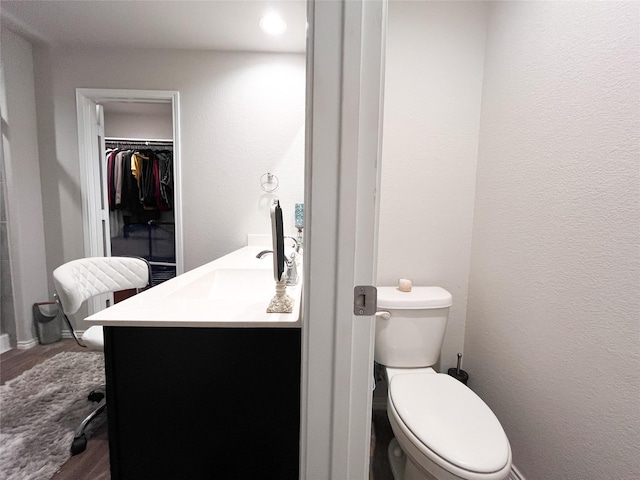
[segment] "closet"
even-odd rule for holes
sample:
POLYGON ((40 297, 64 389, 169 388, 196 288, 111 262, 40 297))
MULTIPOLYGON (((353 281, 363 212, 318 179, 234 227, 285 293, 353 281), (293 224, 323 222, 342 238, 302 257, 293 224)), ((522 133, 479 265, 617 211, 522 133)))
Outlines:
POLYGON ((173 141, 169 140, 105 137, 105 142, 103 186, 105 190, 109 212, 110 248, 112 256, 139 256, 150 262, 152 273, 152 286, 176 276, 176 250, 175 239, 173 141))
MULTIPOLYGON (((179 95, 178 91, 148 90, 101 89, 78 88, 76 92, 82 207, 82 214, 85 256, 129 255, 143 257, 151 263, 152 275, 151 283, 155 285, 184 272, 181 210, 179 95), (141 163, 140 174, 146 172, 146 176, 131 179, 131 167, 123 169, 123 159, 109 158, 108 149, 138 152, 150 161, 151 169, 146 170, 141 163), (144 182, 147 194, 134 204, 129 194, 133 191, 133 198, 141 198, 137 181, 144 182), (135 182, 138 193, 129 184, 122 194, 124 182, 135 182), (120 186, 119 197, 116 202, 116 178, 120 186), (160 190, 160 196, 155 195, 156 189, 160 190), (165 176, 160 174, 161 165, 165 176), (165 175, 171 173, 170 179, 165 175)), ((100 295, 88 300, 87 307, 90 315, 108 307, 116 300, 113 295, 100 295)))

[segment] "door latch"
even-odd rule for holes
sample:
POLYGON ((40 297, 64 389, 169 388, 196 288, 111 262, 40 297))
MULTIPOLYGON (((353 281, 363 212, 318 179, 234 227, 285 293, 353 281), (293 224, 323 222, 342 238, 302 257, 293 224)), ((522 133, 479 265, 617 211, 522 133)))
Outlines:
POLYGON ((358 286, 354 287, 354 315, 359 316, 366 316, 375 315, 377 308, 377 289, 373 286, 368 285, 366 286, 358 286))

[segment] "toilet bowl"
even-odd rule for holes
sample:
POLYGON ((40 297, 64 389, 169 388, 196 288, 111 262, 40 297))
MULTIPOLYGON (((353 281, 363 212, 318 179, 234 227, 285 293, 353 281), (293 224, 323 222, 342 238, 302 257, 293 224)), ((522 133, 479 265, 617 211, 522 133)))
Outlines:
POLYGON ((389 458, 395 480, 506 480, 511 469, 511 449, 504 430, 490 408, 468 387, 450 376, 435 372, 432 367, 439 357, 452 299, 450 293, 439 287, 415 287, 409 292, 403 292, 395 287, 379 287, 376 328, 375 361, 384 366, 388 383, 387 413, 395 438, 389 446, 389 458))
POLYGON ((422 369, 401 369, 387 368, 386 372, 389 387, 387 413, 397 444, 390 448, 390 462, 394 467, 396 480, 423 480, 427 479, 448 480, 460 479, 471 480, 502 480, 508 478, 511 465, 511 449, 507 438, 497 418, 486 404, 470 389, 452 377, 437 373, 430 368, 422 369))

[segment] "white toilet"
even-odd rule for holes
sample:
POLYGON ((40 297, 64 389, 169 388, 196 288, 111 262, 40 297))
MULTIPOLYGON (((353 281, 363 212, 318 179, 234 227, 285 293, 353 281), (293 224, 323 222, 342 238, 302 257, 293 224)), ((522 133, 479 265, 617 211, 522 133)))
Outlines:
POLYGON ((450 293, 439 287, 414 287, 408 292, 402 292, 396 287, 378 287, 376 323, 375 360, 385 367, 388 384, 388 399, 387 414, 395 436, 389 447, 389 457, 395 480, 503 480, 508 478, 512 461, 510 445, 501 424, 488 406, 469 388, 449 375, 437 373, 431 368, 439 358, 452 298, 450 293))

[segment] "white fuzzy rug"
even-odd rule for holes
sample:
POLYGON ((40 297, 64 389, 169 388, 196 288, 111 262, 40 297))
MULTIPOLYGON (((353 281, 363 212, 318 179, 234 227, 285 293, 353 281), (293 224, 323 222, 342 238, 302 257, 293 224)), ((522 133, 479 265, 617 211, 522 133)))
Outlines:
POLYGON ((49 480, 70 457, 70 447, 75 431, 84 418, 92 411, 96 404, 87 400, 87 395, 95 386, 104 383, 104 360, 101 352, 63 352, 34 367, 0 387, 0 480, 49 480))

